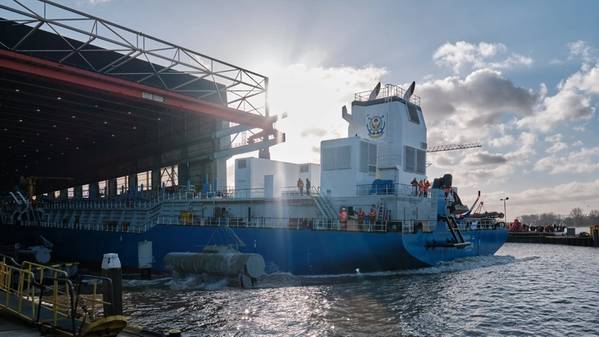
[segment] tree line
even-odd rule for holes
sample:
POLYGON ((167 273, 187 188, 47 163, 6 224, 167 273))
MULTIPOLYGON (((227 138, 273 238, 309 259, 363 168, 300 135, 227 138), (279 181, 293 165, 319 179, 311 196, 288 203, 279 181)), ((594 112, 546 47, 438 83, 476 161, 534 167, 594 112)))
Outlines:
POLYGON ((541 225, 551 224, 571 226, 587 226, 599 224, 599 210, 591 210, 586 215, 581 208, 573 208, 568 215, 562 215, 551 212, 538 214, 523 215, 519 218, 523 223, 536 226, 541 225))

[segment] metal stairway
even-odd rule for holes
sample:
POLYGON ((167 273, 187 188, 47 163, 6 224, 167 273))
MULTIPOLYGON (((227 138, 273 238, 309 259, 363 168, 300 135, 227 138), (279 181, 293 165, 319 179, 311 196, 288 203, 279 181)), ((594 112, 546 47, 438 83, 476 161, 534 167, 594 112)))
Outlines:
POLYGON ((470 242, 465 242, 465 241, 462 234, 459 229, 456 221, 454 216, 445 216, 444 219, 447 223, 448 224, 448 228, 453 237, 454 241, 451 246, 458 248, 462 248, 467 246, 470 245, 470 242))
POLYGON ((317 207, 321 213, 325 218, 332 219, 336 219, 337 217, 337 213, 328 199, 319 192, 312 192, 311 195, 317 207))

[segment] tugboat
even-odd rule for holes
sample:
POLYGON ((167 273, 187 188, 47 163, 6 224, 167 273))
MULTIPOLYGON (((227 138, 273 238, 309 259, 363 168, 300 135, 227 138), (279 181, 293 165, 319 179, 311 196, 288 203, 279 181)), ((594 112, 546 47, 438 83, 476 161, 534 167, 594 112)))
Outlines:
POLYGON ((321 141, 320 164, 294 164, 263 158, 240 158, 235 161, 235 189, 197 191, 191 186, 183 186, 176 190, 149 191, 100 199, 38 200, 34 207, 19 200, 3 208, 1 214, 2 223, 17 232, 33 231, 53 243, 53 256, 62 260, 96 261, 106 252, 118 253, 123 267, 165 270, 164 257, 171 252, 200 252, 202 246, 229 245, 244 254, 257 254, 264 259, 266 273, 279 271, 303 275, 385 271, 432 266, 440 262, 464 257, 494 254, 505 242, 508 234, 504 224, 497 219, 501 214, 475 215, 461 201, 450 174, 434 179, 431 187, 423 183, 427 181, 427 129, 419 98, 413 94, 414 82, 407 91, 396 85, 377 86, 373 91, 356 93, 349 112, 344 106, 340 115, 348 124, 348 137, 321 141))

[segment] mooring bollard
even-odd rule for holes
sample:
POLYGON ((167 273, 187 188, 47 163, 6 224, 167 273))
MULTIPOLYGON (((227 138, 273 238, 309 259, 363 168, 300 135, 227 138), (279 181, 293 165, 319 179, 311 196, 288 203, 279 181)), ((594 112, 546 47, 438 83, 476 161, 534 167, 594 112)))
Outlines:
POLYGON ((117 253, 108 253, 108 254, 104 254, 102 264, 102 276, 109 278, 112 282, 104 282, 103 292, 104 298, 104 302, 110 302, 110 304, 104 303, 104 316, 117 315, 122 315, 122 273, 121 264, 117 253))

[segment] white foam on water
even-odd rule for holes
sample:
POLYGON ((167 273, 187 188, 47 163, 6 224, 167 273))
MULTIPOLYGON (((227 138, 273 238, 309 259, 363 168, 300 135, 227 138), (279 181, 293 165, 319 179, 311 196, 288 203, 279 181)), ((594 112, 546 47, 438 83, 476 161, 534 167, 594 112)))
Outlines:
POLYGON ((153 287, 157 287, 162 286, 171 281, 172 277, 165 277, 161 278, 148 280, 132 279, 124 279, 123 282, 123 286, 126 288, 138 288, 153 287))
MULTIPOLYGON (((299 276, 290 273, 278 272, 264 275, 258 279, 257 288, 267 288, 292 287, 310 285, 331 284, 347 282, 353 282, 370 279, 398 277, 413 275, 427 275, 456 272, 490 267, 514 263, 531 261, 540 258, 537 256, 533 256, 517 259, 511 255, 501 256, 492 255, 461 258, 450 261, 444 261, 432 267, 395 271, 372 272, 362 273, 357 268, 355 273, 299 276)), ((230 281, 226 278, 212 277, 208 278, 204 275, 188 275, 184 277, 169 277, 152 280, 124 280, 125 287, 130 288, 153 287, 167 287, 173 290, 219 290, 231 287, 230 281)))
POLYGON ((461 258, 450 261, 443 261, 435 266, 417 269, 413 269, 396 271, 370 272, 364 273, 356 269, 356 273, 336 274, 316 275, 298 276, 287 273, 278 273, 266 275, 258 280, 258 287, 262 288, 307 285, 334 284, 334 283, 351 282, 370 279, 397 277, 413 275, 424 275, 457 272, 475 269, 485 268, 519 262, 525 262, 539 257, 529 257, 521 259, 517 259, 512 256, 494 256, 481 256, 461 258))

